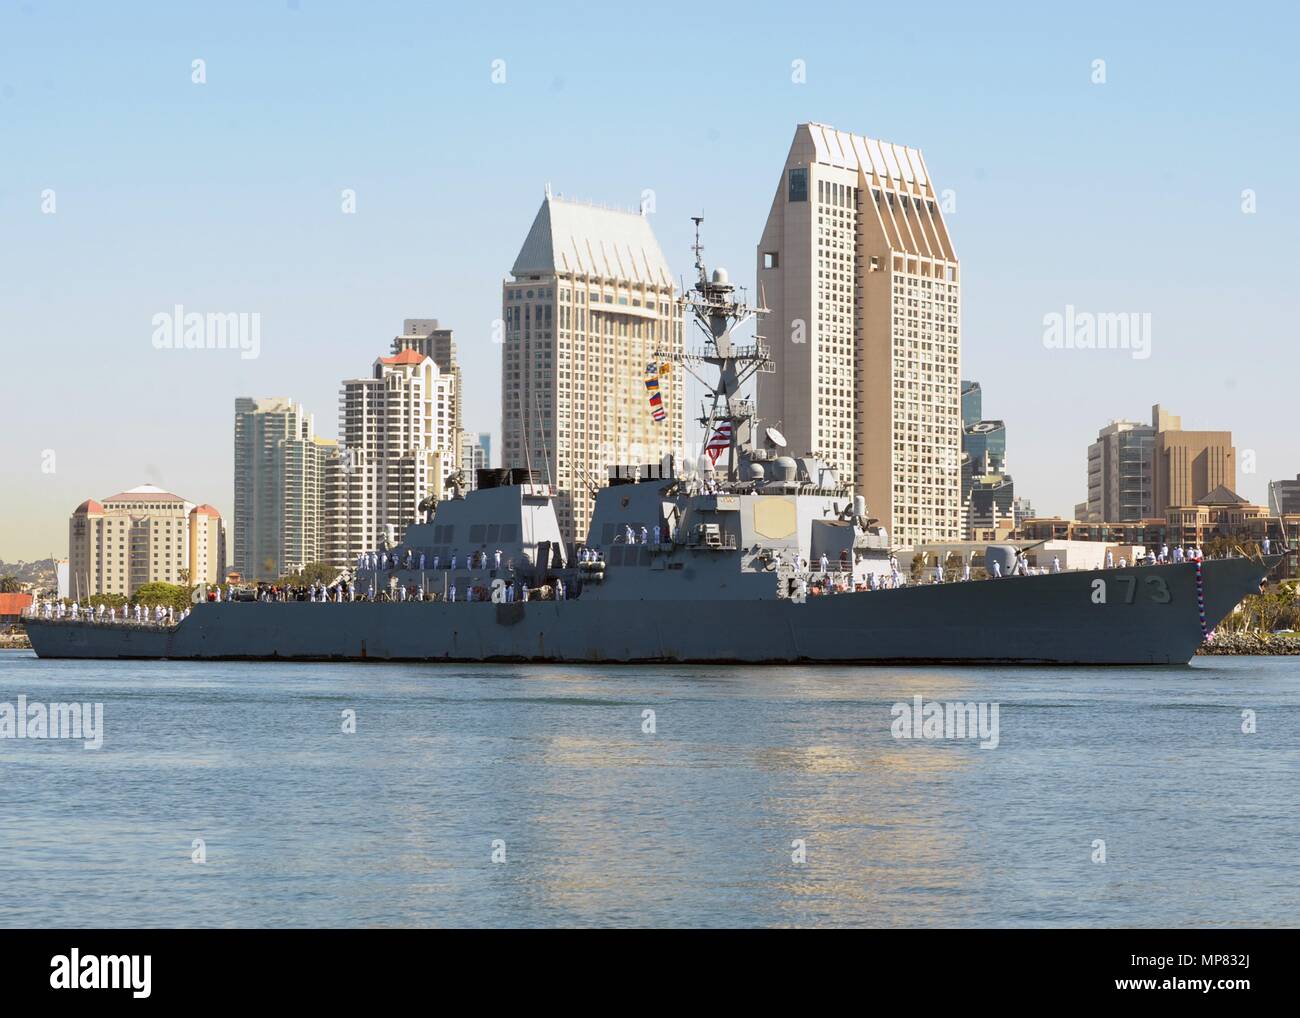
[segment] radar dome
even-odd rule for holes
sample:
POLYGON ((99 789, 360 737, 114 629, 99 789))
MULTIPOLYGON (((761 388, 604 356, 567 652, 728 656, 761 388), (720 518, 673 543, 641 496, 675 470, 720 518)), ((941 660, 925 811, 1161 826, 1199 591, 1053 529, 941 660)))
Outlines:
POLYGON ((712 274, 712 282, 718 284, 729 284, 729 276, 725 268, 719 267, 714 270, 712 274))

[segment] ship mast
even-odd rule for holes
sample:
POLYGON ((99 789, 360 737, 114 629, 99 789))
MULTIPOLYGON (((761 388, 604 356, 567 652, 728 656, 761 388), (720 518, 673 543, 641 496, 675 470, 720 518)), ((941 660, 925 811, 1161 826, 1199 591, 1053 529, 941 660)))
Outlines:
POLYGON ((734 297, 735 290, 725 269, 717 268, 709 275, 704 264, 699 230, 704 217, 692 217, 695 227, 695 266, 698 278, 693 288, 683 293, 678 302, 685 316, 688 312, 704 334, 704 345, 700 352, 675 354, 669 358, 678 363, 704 386, 710 401, 698 419, 703 426, 706 445, 724 422, 730 424, 728 480, 739 480, 739 437, 742 424, 751 424, 751 438, 756 409, 753 401, 740 398, 740 389, 754 374, 775 372, 766 342, 757 334, 752 345, 740 346, 732 339, 736 328, 750 319, 768 312, 766 308, 750 305, 734 297), (704 364, 712 367, 717 377, 713 381, 700 376, 704 364))

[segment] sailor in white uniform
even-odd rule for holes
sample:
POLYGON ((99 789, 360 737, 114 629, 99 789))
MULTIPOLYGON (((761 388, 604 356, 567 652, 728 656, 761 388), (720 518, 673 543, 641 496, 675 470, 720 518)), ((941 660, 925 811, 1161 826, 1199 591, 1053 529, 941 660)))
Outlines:
POLYGON ((1061 573, 1061 566, 1059 556, 1053 556, 1052 571, 1054 573, 1061 573))

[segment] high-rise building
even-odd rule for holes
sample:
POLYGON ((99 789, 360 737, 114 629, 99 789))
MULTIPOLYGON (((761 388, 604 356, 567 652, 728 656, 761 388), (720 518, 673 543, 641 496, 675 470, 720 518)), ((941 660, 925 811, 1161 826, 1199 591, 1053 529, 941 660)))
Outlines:
POLYGON ((645 384, 648 370, 682 349, 682 323, 671 272, 645 214, 610 209, 554 197, 548 192, 503 286, 504 351, 502 365, 502 466, 531 467, 540 481, 557 485, 556 509, 563 535, 570 542, 586 540, 593 501, 591 491, 605 482, 610 464, 659 462, 665 454, 681 449, 684 440, 683 389, 680 377, 671 375, 658 383, 664 418, 656 421, 645 384))
POLYGON ((1231 431, 1186 431, 1181 429, 1181 419, 1167 414, 1157 405, 1153 410, 1153 425, 1156 429, 1153 450, 1154 483, 1153 488, 1154 514, 1160 516, 1173 506, 1191 506, 1222 484, 1230 490, 1236 487, 1236 463, 1231 431))
POLYGON ((818 453, 860 492, 900 545, 961 537, 960 269, 930 175, 920 151, 810 123, 798 125, 757 250, 760 299, 771 311, 763 326, 778 371, 758 377, 759 412, 782 429, 793 451, 818 453))
POLYGON ((456 460, 459 435, 452 429, 456 393, 455 374, 443 373, 433 358, 411 347, 375 361, 371 377, 344 380, 340 396, 338 464, 326 474, 326 498, 335 523, 329 542, 337 563, 350 563, 362 552, 400 541, 408 524, 418 519, 421 500, 441 497, 456 460))
POLYGON ((1088 449, 1088 496, 1085 522, 1097 523, 1122 523, 1164 516, 1170 507, 1190 507, 1222 484, 1230 489, 1235 485, 1235 455, 1230 431, 1183 431, 1180 416, 1171 414, 1158 404, 1152 407, 1151 424, 1132 421, 1113 421, 1098 432, 1098 439, 1088 449))
POLYGON ((477 486, 477 470, 486 469, 489 465, 487 450, 482 442, 490 437, 482 433, 477 434, 470 431, 462 431, 461 436, 461 442, 460 451, 462 470, 468 488, 473 491, 477 486))
POLYGON ((88 499, 74 510, 69 525, 68 595, 83 601, 92 595, 117 594, 132 597, 145 583, 160 582, 183 585, 219 582, 223 578, 226 554, 224 525, 217 510, 208 504, 197 505, 153 485, 142 485, 100 501, 88 499))
MULTIPOLYGON (((433 359, 442 375, 451 376, 452 382, 448 394, 451 435, 458 436, 462 429, 463 380, 452 329, 442 328, 437 319, 404 319, 403 334, 393 339, 391 353, 398 354, 405 350, 414 350, 433 359)), ((448 477, 460 467, 458 447, 449 451, 444 450, 444 475, 448 477)))
POLYGON ((1268 488, 1268 504, 1270 513, 1276 516, 1281 516, 1285 514, 1300 514, 1300 475, 1294 480, 1287 479, 1276 481, 1270 481, 1268 488))
POLYGON ((326 531, 330 523, 325 504, 326 470, 336 443, 315 436, 313 416, 287 397, 242 398, 235 401, 234 500, 234 568, 245 580, 273 580, 298 571, 310 563, 331 561, 326 531))
POLYGON ((1087 462, 1088 492, 1086 520, 1094 522, 1133 522, 1154 516, 1153 475, 1154 427, 1132 421, 1113 421, 1099 431, 1097 441, 1089 445, 1087 462))
POLYGON ((961 414, 963 427, 969 427, 983 419, 982 402, 982 387, 979 382, 967 380, 961 380, 961 414))

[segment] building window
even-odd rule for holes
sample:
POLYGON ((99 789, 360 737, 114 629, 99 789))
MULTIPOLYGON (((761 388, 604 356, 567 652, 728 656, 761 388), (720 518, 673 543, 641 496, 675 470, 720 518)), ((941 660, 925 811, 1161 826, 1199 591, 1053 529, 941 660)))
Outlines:
POLYGON ((763 269, 774 269, 779 267, 779 252, 763 252, 763 269))
POLYGON ((806 168, 792 168, 789 172, 789 182, 788 201, 793 202, 806 202, 808 198, 808 172, 806 168))

